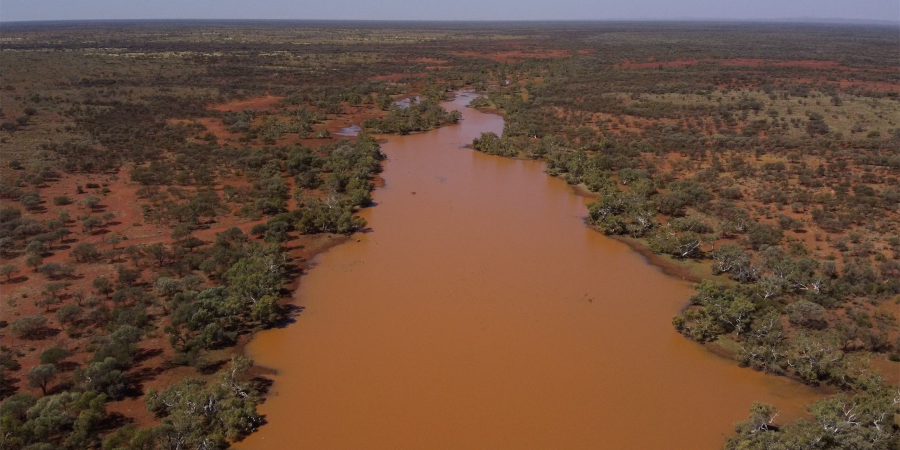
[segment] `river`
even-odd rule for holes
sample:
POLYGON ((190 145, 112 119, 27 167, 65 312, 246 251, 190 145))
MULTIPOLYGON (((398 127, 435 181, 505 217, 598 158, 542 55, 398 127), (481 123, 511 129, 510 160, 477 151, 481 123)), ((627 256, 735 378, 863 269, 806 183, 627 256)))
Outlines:
POLYGON ((237 447, 247 449, 718 449, 754 401, 775 403, 786 417, 797 417, 817 393, 797 383, 736 366, 677 334, 670 323, 692 294, 691 284, 666 275, 631 249, 584 226, 585 202, 564 181, 545 175, 543 163, 488 156, 461 147, 484 131, 502 132, 503 118, 464 107, 473 96, 464 92, 444 106, 464 113, 462 123, 421 134, 388 137, 383 149, 389 158, 382 175, 386 185, 373 193, 377 205, 362 212, 371 230, 321 255, 295 292, 293 301, 304 309, 290 326, 258 333, 246 350, 257 363, 277 370, 271 393, 260 409, 269 422, 237 447))

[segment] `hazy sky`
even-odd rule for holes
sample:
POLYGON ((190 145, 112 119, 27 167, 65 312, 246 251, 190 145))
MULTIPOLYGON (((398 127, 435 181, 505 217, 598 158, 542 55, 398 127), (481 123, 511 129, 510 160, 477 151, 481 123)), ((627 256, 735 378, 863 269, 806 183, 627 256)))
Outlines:
POLYGON ((721 19, 740 20, 763 19, 835 19, 900 21, 900 1, 896 0, 511 0, 198 0, 3 0, 0 4, 0 21, 36 20, 135 19, 339 19, 364 20, 593 20, 616 19, 721 19))

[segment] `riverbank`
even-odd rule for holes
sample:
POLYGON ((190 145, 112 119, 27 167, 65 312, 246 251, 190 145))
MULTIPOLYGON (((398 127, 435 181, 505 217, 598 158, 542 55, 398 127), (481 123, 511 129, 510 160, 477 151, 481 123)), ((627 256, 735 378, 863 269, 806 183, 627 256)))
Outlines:
MULTIPOLYGON (((724 275, 712 275, 710 261, 687 259, 677 259, 667 255, 663 255, 653 252, 645 240, 624 235, 605 235, 595 227, 591 225, 585 216, 584 223, 586 228, 598 234, 626 245, 629 249, 642 257, 647 264, 656 268, 669 277, 692 283, 699 283, 705 280, 713 280, 727 285, 734 284, 733 280, 724 275)), ((711 342, 697 343, 709 353, 738 367, 738 360, 741 350, 741 344, 726 336, 711 342)), ((573 194, 591 201, 599 198, 599 194, 591 191, 583 184, 568 184, 573 194)), ((894 366, 890 364, 875 364, 874 368, 883 374, 887 381, 897 380, 900 376, 889 372, 894 366)), ((833 395, 838 391, 830 386, 819 386, 814 388, 820 396, 833 395)), ((506 117, 499 109, 482 107, 474 108, 483 113, 506 117)), ((538 160, 519 156, 513 157, 499 156, 505 158, 526 161, 539 161, 543 164, 542 158, 538 160)), ((796 383, 803 383, 798 377, 790 376, 781 376, 796 383)), ((692 305, 688 302, 684 302, 681 308, 681 313, 692 305)), ((475 151, 471 144, 467 144, 465 148, 475 151)), ((561 179, 547 174, 549 178, 561 179)), ((882 363, 882 359, 875 362, 882 363)))
MULTIPOLYGON (((648 264, 659 268, 666 274, 687 281, 698 283, 704 279, 722 279, 710 274, 702 264, 689 261, 681 261, 662 255, 654 253, 644 241, 626 236, 606 236, 627 245, 646 259, 648 264)), ((593 200, 598 198, 599 194, 591 191, 582 184, 570 185, 574 194, 578 196, 593 200)), ((496 115, 505 118, 506 116, 503 110, 496 107, 469 107, 483 113, 496 115)), ((513 157, 513 159, 534 160, 533 158, 513 157)), ((475 150, 469 142, 464 148, 475 150)), ((598 232, 595 228, 587 224, 588 227, 598 232)))
MULTIPOLYGON (((711 262, 691 259, 677 259, 673 257, 656 253, 651 250, 646 240, 624 235, 606 235, 590 224, 585 216, 584 225, 592 231, 623 244, 645 259, 647 264, 660 270, 663 274, 682 281, 697 283, 707 280, 717 281, 727 285, 734 284, 733 280, 724 275, 712 275, 711 262)), ((740 343, 726 336, 714 341, 698 344, 715 356, 737 365, 741 349, 740 343)), ((893 373, 896 365, 880 359, 875 361, 874 369, 879 371, 889 383, 897 384, 900 379, 900 373, 893 373)), ((573 194, 592 201, 599 198, 599 194, 590 190, 583 184, 569 184, 573 194)), ((478 107, 472 108, 481 112, 498 116, 505 119, 506 115, 503 110, 495 107, 478 107)), ((832 395, 839 391, 828 385, 814 387, 821 396, 832 395)), ((520 156, 499 156, 499 157, 525 161, 538 161, 543 163, 544 159, 537 159, 520 156)), ((802 383, 799 378, 792 376, 782 376, 795 382, 802 383)), ((692 305, 686 301, 681 308, 682 312, 692 305)), ((466 144, 465 148, 476 151, 471 144, 466 144)), ((550 178, 562 179, 548 174, 550 178)))
MULTIPOLYGON (((314 448, 569 448, 611 445, 624 449, 674 447, 715 449, 753 400, 780 404, 788 417, 797 417, 816 393, 796 383, 739 368, 680 337, 669 325, 692 291, 690 283, 665 275, 628 247, 583 226, 584 203, 562 179, 547 177, 540 162, 499 158, 459 149, 483 131, 500 132, 503 119, 468 109, 461 124, 414 135, 388 137, 382 148, 390 159, 382 174, 386 185, 372 194, 378 206, 360 211, 373 231, 353 236, 360 241, 335 247, 320 256, 293 296, 300 313, 294 325, 260 332, 246 350, 260 365, 278 368, 267 400, 259 407, 269 423, 237 447, 251 449, 299 446, 314 448), (642 433, 636 425, 652 421, 658 433, 642 433)), ((463 105, 470 96, 459 96, 447 109, 463 105)))

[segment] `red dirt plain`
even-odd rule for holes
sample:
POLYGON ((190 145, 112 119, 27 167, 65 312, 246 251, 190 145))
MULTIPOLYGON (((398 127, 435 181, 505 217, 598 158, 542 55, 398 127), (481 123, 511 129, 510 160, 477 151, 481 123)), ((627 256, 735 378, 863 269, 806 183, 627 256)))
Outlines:
MULTIPOLYGON (((49 279, 24 265, 25 255, 4 262, 16 265, 20 270, 9 279, 0 281, 0 299, 4 320, 10 323, 21 317, 41 315, 47 318, 48 336, 38 339, 23 339, 5 332, 1 343, 15 353, 22 369, 7 372, 8 385, 3 388, 39 395, 41 390, 30 388, 24 375, 33 367, 38 366, 40 353, 53 346, 65 348, 71 353, 60 366, 60 374, 47 391, 51 394, 64 387, 76 369, 85 365, 92 355, 88 344, 94 332, 92 324, 72 335, 67 334, 65 325, 59 323, 55 311, 64 305, 75 303, 72 293, 81 292, 85 298, 92 296, 103 297, 93 291, 92 281, 97 277, 116 278, 116 266, 126 263, 127 257, 121 255, 111 261, 106 258, 94 263, 78 263, 70 253, 78 243, 92 243, 100 252, 114 248, 103 239, 115 232, 124 239, 115 248, 163 243, 168 246, 173 243, 169 226, 145 223, 140 200, 136 193, 142 186, 130 181, 130 167, 124 167, 116 173, 100 174, 62 174, 60 178, 37 188, 45 208, 35 212, 23 211, 23 217, 43 221, 55 219, 60 211, 67 211, 72 218, 109 212, 115 215, 106 225, 90 233, 82 231, 76 220, 70 220, 66 226, 71 232, 64 241, 53 244, 42 263, 55 262, 75 267, 75 275, 65 280, 71 284, 59 296, 63 302, 51 307, 49 312, 33 303, 43 297, 42 290, 49 279), (77 203, 90 194, 101 198, 100 204, 92 212, 77 203), (111 191, 106 195, 89 188, 79 195, 75 187, 95 182, 111 191), (75 203, 63 206, 52 205, 51 198, 68 195, 75 203)), ((143 396, 150 389, 161 390, 186 377, 208 378, 216 375, 202 375, 195 368, 173 364, 174 353, 163 330, 167 323, 166 319, 155 322, 157 329, 141 342, 136 364, 127 373, 136 391, 121 400, 109 402, 106 410, 123 415, 123 419, 140 427, 152 426, 159 421, 144 406, 143 396)), ((291 235, 287 244, 291 259, 302 268, 316 255, 347 239, 344 235, 291 235)), ((234 226, 246 233, 255 225, 266 221, 241 218, 230 213, 219 217, 193 233, 204 242, 214 241, 216 234, 234 226)), ((342 128, 382 114, 377 108, 343 105, 348 114, 330 115, 326 123, 315 127, 334 133, 342 128)), ((212 106, 211 111, 241 111, 247 109, 278 111, 281 98, 269 95, 212 106)), ((219 117, 195 118, 219 139, 235 142, 240 135, 229 132, 219 117)), ((228 360, 231 354, 241 354, 249 336, 241 336, 237 347, 209 352, 204 356, 207 361, 228 360)), ((298 139, 295 134, 278 141, 278 145, 297 143, 315 148, 335 139, 298 139)), ((248 184, 242 177, 230 177, 215 187, 220 192, 224 183, 238 186, 248 184)), ((153 271, 143 270, 141 282, 152 281, 153 271)), ((160 312, 150 306, 148 313, 152 317, 160 312)), ((294 280, 286 287, 294 289, 299 281, 294 280)), ((171 119, 173 124, 187 121, 171 119)), ((262 146, 255 143, 239 145, 262 146)), ((104 301, 112 308, 111 300, 104 301)), ((288 205, 295 206, 292 198, 288 205)))
POLYGON ((512 62, 527 59, 547 59, 568 57, 572 54, 567 50, 536 49, 531 51, 514 50, 493 52, 489 53, 483 53, 472 51, 461 51, 453 52, 456 56, 473 57, 480 57, 489 59, 500 62, 512 62))
POLYGON ((845 66, 833 61, 802 60, 790 61, 776 61, 760 59, 741 58, 729 59, 706 59, 702 60, 692 59, 682 59, 662 62, 654 61, 651 57, 650 61, 638 62, 626 60, 617 64, 615 68, 642 69, 664 67, 683 67, 696 65, 701 62, 726 66, 735 66, 758 67, 764 66, 787 67, 799 67, 819 69, 860 70, 845 66))

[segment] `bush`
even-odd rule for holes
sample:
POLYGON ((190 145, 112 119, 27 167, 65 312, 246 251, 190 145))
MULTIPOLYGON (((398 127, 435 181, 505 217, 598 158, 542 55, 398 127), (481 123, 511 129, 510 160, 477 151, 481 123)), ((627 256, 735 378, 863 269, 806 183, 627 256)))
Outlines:
POLYGON ((265 235, 269 225, 262 223, 259 224, 255 225, 251 228, 250 233, 252 235, 256 236, 260 236, 265 235))
POLYGON ((53 204, 57 206, 64 206, 73 203, 72 199, 67 196, 59 196, 53 198, 53 204))
POLYGON ((62 306, 57 312, 58 321, 62 324, 72 324, 78 321, 82 317, 83 309, 79 306, 70 304, 62 306))
POLYGON ((774 246, 779 244, 783 237, 783 232, 778 228, 764 224, 753 223, 748 226, 746 235, 747 239, 754 249, 758 250, 763 246, 774 246))
POLYGON ((788 317, 791 323, 813 329, 824 329, 828 325, 825 319, 825 308, 815 303, 805 300, 800 300, 787 307, 788 317))
POLYGON ((79 244, 72 250, 71 254, 78 262, 93 262, 98 261, 101 255, 96 246, 90 243, 83 242, 79 244))
POLYGON ((53 364, 42 364, 35 367, 28 372, 25 377, 28 381, 29 386, 33 388, 40 388, 45 396, 46 395, 48 386, 55 378, 57 374, 57 367, 53 364))
POLYGON ((18 319, 11 325, 12 332, 24 339, 37 337, 45 328, 47 323, 47 319, 39 315, 34 316, 29 316, 18 319))
POLYGON ((40 266, 37 270, 37 272, 45 275, 52 279, 57 279, 72 276, 74 273, 74 268, 70 266, 65 266, 55 262, 51 262, 40 266))
POLYGON ((682 233, 675 233, 668 227, 659 229, 649 237, 648 242, 650 249, 656 253, 666 254, 680 259, 696 257, 700 252, 700 235, 694 232, 690 231, 682 233))
POLYGON ((7 277, 7 280, 11 280, 13 274, 18 273, 18 267, 13 264, 8 264, 0 266, 0 276, 4 276, 7 277))
POLYGON ((103 360, 104 361, 90 363, 88 367, 78 370, 75 375, 76 382, 81 383, 83 390, 102 393, 113 399, 118 399, 123 397, 126 391, 128 383, 126 375, 119 369, 119 365, 114 358, 110 357, 103 360))
POLYGON ((69 356, 69 352, 63 348, 57 347, 51 347, 41 353, 40 358, 41 364, 51 364, 55 365, 57 364, 69 356))

